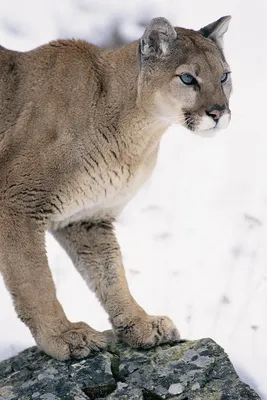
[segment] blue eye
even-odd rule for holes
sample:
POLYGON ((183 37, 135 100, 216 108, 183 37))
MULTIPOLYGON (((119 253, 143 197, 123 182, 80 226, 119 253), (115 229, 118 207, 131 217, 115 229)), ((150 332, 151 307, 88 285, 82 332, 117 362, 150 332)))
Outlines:
POLYGON ((229 72, 225 73, 224 73, 221 78, 221 83, 224 83, 228 80, 229 72))
POLYGON ((189 73, 185 73, 181 75, 179 75, 179 76, 182 82, 187 85, 193 85, 197 83, 196 79, 190 74, 189 73))

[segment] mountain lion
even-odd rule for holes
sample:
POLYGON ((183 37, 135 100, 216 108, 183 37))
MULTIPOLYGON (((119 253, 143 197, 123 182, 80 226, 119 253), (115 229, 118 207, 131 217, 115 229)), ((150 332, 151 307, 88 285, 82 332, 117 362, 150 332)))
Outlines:
POLYGON ((148 315, 136 302, 130 294, 126 279, 119 245, 114 232, 114 221, 131 198, 151 174, 156 162, 161 137, 171 124, 179 123, 196 133, 209 134, 221 128, 226 128, 230 120, 229 99, 231 91, 230 70, 223 53, 223 36, 227 30, 230 19, 229 15, 197 31, 174 27, 164 18, 153 19, 140 40, 116 50, 103 49, 79 40, 58 40, 24 53, 0 47, 0 270, 12 298, 18 316, 29 328, 38 346, 46 353, 60 360, 85 357, 93 350, 106 348, 106 337, 83 322, 72 323, 67 318, 56 296, 56 291, 48 265, 45 246, 45 232, 49 231, 67 252, 80 274, 95 293, 109 316, 114 332, 119 339, 134 347, 148 348, 158 344, 180 340, 179 332, 169 318, 148 315))

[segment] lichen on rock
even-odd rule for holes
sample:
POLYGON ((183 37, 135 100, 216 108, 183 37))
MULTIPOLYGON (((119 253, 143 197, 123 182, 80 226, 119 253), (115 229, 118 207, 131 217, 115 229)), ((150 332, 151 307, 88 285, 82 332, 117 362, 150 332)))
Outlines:
POLYGON ((248 385, 240 381, 228 357, 220 346, 210 339, 203 339, 198 341, 188 341, 172 345, 166 345, 147 350, 140 350, 132 349, 120 343, 110 345, 108 351, 93 354, 89 357, 79 361, 75 360, 62 362, 50 358, 35 347, 26 350, 14 357, 0 363, 0 400, 28 400, 33 399, 50 400, 71 399, 78 400, 93 399, 150 400, 165 399, 188 400, 238 400, 261 399, 248 385))

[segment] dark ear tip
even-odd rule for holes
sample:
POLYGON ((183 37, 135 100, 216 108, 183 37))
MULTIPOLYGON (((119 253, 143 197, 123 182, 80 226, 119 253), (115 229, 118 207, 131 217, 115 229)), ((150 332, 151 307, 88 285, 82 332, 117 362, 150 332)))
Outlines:
POLYGON ((218 23, 224 23, 229 24, 229 23, 232 18, 232 17, 231 15, 228 15, 224 16, 220 18, 219 19, 217 22, 218 23))

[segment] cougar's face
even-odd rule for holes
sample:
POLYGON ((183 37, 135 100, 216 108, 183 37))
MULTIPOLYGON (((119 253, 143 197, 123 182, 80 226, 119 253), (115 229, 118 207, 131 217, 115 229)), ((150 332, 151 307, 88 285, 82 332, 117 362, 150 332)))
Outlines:
POLYGON ((155 62, 150 64, 150 69, 145 70, 144 75, 155 93, 150 93, 150 98, 154 99, 155 111, 158 117, 167 120, 171 123, 178 123, 190 130, 205 136, 219 129, 226 129, 232 116, 229 107, 229 100, 232 88, 231 79, 231 71, 224 57, 222 49, 222 36, 226 32, 230 17, 224 17, 199 31, 188 30, 181 28, 173 28, 169 25, 167 30, 169 37, 164 41, 164 37, 161 32, 156 35, 158 42, 162 44, 160 55, 151 60, 155 62))
POLYGON ((199 133, 208 133, 218 129, 225 129, 229 124, 231 117, 231 113, 229 107, 229 100, 232 88, 230 68, 223 58, 220 52, 213 43, 207 43, 211 46, 205 46, 202 50, 200 41, 198 48, 198 54, 194 54, 193 50, 189 52, 183 63, 177 67, 170 81, 170 110, 174 123, 176 118, 178 122, 190 130, 199 133))

